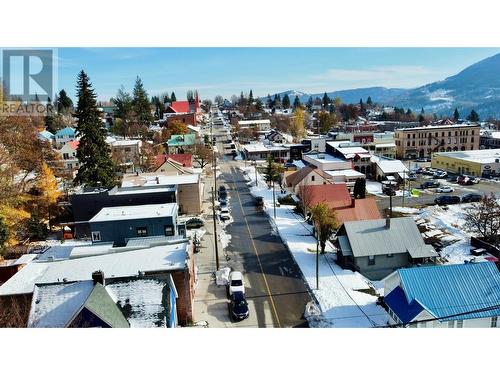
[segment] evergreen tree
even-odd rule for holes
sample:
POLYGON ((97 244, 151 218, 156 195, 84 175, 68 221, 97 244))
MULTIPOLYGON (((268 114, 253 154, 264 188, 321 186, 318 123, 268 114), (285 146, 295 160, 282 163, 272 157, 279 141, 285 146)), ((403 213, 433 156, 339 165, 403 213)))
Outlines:
POLYGON ((329 103, 330 103, 330 99, 325 91, 322 101, 324 109, 325 108, 327 108, 329 103))
POLYGON ((407 117, 408 116, 411 116, 413 114, 410 108, 408 108, 406 112, 407 117))
POLYGON ((141 125, 149 125, 150 122, 154 120, 151 114, 151 108, 147 93, 143 86, 142 80, 137 76, 133 91, 133 97, 132 101, 133 109, 137 118, 138 123, 141 125))
POLYGON ((113 101, 116 106, 115 112, 115 116, 125 121, 129 113, 129 112, 133 110, 132 105, 132 98, 130 94, 126 92, 123 86, 117 92, 116 98, 113 99, 113 101))
POLYGON ((112 187, 115 183, 115 175, 113 163, 110 154, 110 149, 108 145, 105 141, 106 132, 102 125, 96 101, 96 95, 93 90, 89 78, 83 70, 78 74, 77 89, 77 95, 78 101, 76 111, 76 115, 78 119, 76 130, 77 134, 80 138, 77 151, 77 155, 80 165, 78 172, 74 180, 75 185, 83 184, 89 186, 95 186, 99 184, 106 187, 112 187))
POLYGON ((366 182, 365 178, 357 178, 355 181, 354 189, 353 194, 355 199, 361 198, 361 199, 365 198, 366 194, 366 182))
POLYGON ((186 95, 187 97, 187 101, 190 103, 194 103, 194 94, 192 90, 188 90, 186 95))
POLYGON ((360 98, 360 103, 359 101, 360 106, 360 110, 363 115, 364 115, 365 111, 365 108, 362 98, 360 98))
POLYGON ((57 110, 59 113, 68 111, 69 110, 73 107, 73 103, 71 99, 67 96, 67 94, 63 88, 59 93, 58 95, 57 104, 57 110))
POLYGON ((254 100, 253 96, 253 92, 251 88, 249 94, 248 98, 248 102, 251 106, 252 105, 254 100))
POLYGON ((453 118, 455 122, 458 122, 460 116, 457 108, 456 107, 453 114, 453 118))
POLYGON ((174 92, 173 91, 170 97, 171 101, 171 102, 175 102, 176 101, 176 97, 174 92))
POLYGON ((293 109, 295 110, 296 108, 301 106, 300 100, 298 96, 296 94, 293 104, 293 109))
POLYGON ((282 104, 285 109, 291 108, 290 107, 290 100, 288 94, 285 94, 283 98, 282 104))
POLYGON ((263 110, 263 104, 260 98, 258 98, 255 103, 255 109, 260 112, 263 110))
POLYGON ((266 106, 269 108, 273 107, 272 106, 272 99, 269 93, 266 100, 266 106))
POLYGON ((9 228, 4 217, 0 215, 0 255, 2 254, 5 249, 5 244, 6 244, 9 237, 9 228))
POLYGON ((472 122, 479 122, 480 118, 477 112, 473 109, 470 114, 466 119, 472 122))
POLYGON ((422 106, 420 114, 423 115, 425 114, 424 108, 422 106))
POLYGON ((366 104, 370 106, 374 103, 372 103, 372 99, 371 96, 368 96, 366 103, 366 104))
POLYGON ((306 106, 309 110, 310 111, 311 111, 313 104, 313 98, 311 97, 310 96, 307 102, 306 106))

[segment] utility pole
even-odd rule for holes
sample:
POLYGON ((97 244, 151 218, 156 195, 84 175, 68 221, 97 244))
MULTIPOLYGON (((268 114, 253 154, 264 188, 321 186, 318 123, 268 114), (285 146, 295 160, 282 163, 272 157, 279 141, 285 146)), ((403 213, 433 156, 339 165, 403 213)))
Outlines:
POLYGON ((218 248, 217 227, 216 218, 215 201, 215 197, 214 190, 213 186, 211 190, 212 196, 212 211, 213 215, 214 235, 215 252, 216 264, 216 271, 220 270, 219 269, 219 261, 218 248))
POLYGON ((275 183, 273 178, 272 182, 273 192, 273 205, 274 215, 274 219, 276 219, 276 208, 275 191, 275 183))
POLYGON ((256 188, 258 186, 257 175, 257 164, 256 160, 254 160, 255 170, 255 184, 256 188))
POLYGON ((316 231, 317 240, 316 247, 316 289, 319 290, 319 255, 320 235, 320 227, 318 224, 316 231))
POLYGON ((390 216, 392 219, 392 197, 394 190, 394 188, 391 180, 390 183, 391 181, 390 186, 390 196, 389 194, 390 198, 390 216))

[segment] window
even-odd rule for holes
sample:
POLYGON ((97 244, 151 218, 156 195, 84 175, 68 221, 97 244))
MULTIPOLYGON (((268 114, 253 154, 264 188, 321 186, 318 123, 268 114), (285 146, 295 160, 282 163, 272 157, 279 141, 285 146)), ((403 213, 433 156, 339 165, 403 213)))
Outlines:
POLYGON ((448 328, 454 328, 454 322, 455 321, 452 320, 448 321, 448 328))
POLYGON ((315 181, 315 177, 313 174, 311 177, 311 181, 314 182, 315 181))
POLYGON ((457 320, 457 328, 463 328, 463 320, 457 320))
POLYGON ((498 318, 499 317, 495 316, 491 318, 491 327, 493 328, 497 327, 498 318))
POLYGON ((388 259, 389 258, 392 258, 393 256, 393 254, 391 253, 389 254, 387 254, 388 259))
POLYGON ((94 231, 96 232, 92 232, 91 235, 92 241, 101 241, 101 235, 99 231, 94 231))
POLYGON ((165 225, 164 228, 165 236, 173 236, 174 234, 174 226, 172 225, 165 225))
POLYGON ((69 158, 69 154, 67 153, 63 153, 63 158, 64 160, 68 160, 69 158))
POLYGON ((368 257, 368 265, 375 265, 375 256, 372 255, 368 257))
POLYGON ((147 231, 147 227, 138 227, 136 228, 137 236, 140 237, 144 237, 148 235, 147 231))

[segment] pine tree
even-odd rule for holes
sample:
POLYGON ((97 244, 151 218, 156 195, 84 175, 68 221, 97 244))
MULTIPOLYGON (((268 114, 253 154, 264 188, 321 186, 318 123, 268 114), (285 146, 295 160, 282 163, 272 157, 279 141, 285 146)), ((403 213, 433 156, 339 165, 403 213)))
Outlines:
POLYGON ((453 114, 453 118, 455 122, 459 122, 458 121, 460 117, 459 113, 457 108, 456 107, 453 114))
POLYGON ((301 106, 300 100, 298 96, 296 94, 293 104, 293 108, 294 110, 299 107, 301 106))
POLYGON ((78 172, 74 180, 75 185, 97 186, 99 184, 105 187, 112 187, 115 183, 115 174, 109 146, 105 141, 106 132, 102 125, 97 106, 95 94, 87 74, 83 70, 78 74, 77 89, 77 95, 78 101, 76 111, 76 115, 78 119, 76 130, 77 134, 80 138, 77 151, 77 155, 80 165, 78 172))
POLYGON ((253 92, 251 88, 249 94, 248 98, 248 102, 250 105, 253 104, 253 92))
POLYGON ((283 98, 282 104, 285 109, 291 108, 290 107, 290 100, 288 94, 285 94, 283 98))
POLYGON ((266 100, 266 105, 269 109, 270 108, 273 106, 272 103, 272 99, 269 93, 266 100))
POLYGON ((174 92, 173 91, 170 97, 171 101, 171 102, 175 102, 176 101, 176 97, 174 92))
POLYGON ((472 122, 479 122, 480 119, 478 113, 473 109, 470 114, 466 119, 472 122))
POLYGON ((73 103, 71 99, 67 96, 67 94, 63 88, 59 93, 58 95, 57 104, 57 110, 59 113, 68 111, 69 110, 73 107, 73 103))
POLYGON ((322 101, 323 103, 323 107, 326 108, 327 108, 329 103, 330 103, 330 99, 325 91, 322 101))
POLYGON ((263 110, 263 104, 260 98, 258 98, 255 103, 255 109, 260 112, 263 110))
POLYGON ((143 86, 142 80, 137 76, 133 91, 133 97, 132 101, 133 109, 137 117, 137 120, 140 125, 149 125, 149 123, 153 121, 153 117, 151 114, 151 109, 150 104, 147 93, 143 86))
POLYGON ((366 103, 366 104, 370 106, 374 103, 372 103, 372 99, 371 96, 368 96, 366 103))

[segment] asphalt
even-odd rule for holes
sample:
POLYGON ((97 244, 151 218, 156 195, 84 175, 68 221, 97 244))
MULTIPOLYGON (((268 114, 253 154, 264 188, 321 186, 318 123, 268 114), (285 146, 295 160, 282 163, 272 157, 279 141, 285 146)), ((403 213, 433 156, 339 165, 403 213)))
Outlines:
POLYGON ((221 164, 223 175, 219 178, 229 189, 231 212, 234 221, 225 228, 231 236, 231 241, 226 250, 228 265, 232 268, 243 272, 248 283, 246 290, 247 299, 253 300, 256 308, 258 326, 270 326, 266 318, 265 309, 271 308, 272 326, 277 327, 306 327, 307 323, 303 316, 306 304, 311 300, 307 287, 304 282, 298 266, 278 235, 273 232, 269 219, 263 211, 255 206, 253 198, 242 174, 236 167, 236 163, 227 161, 221 164))

